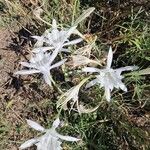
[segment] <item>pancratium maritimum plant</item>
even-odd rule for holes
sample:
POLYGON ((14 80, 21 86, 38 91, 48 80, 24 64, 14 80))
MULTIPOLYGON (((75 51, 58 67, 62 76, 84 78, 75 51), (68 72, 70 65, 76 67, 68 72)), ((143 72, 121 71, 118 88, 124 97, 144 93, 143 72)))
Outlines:
POLYGON ((56 128, 59 126, 60 122, 59 118, 57 118, 53 123, 51 128, 50 129, 46 129, 37 123, 33 121, 29 120, 27 120, 28 125, 30 126, 34 129, 43 133, 46 133, 40 137, 36 138, 33 138, 27 141, 20 146, 20 149, 25 149, 31 147, 32 145, 36 145, 37 146, 37 150, 62 150, 61 143, 62 143, 61 140, 70 141, 74 142, 75 141, 79 141, 80 139, 69 136, 64 136, 60 134, 56 131, 56 128))
POLYGON ((71 111, 76 103, 77 107, 76 105, 77 109, 77 110, 80 114, 83 113, 89 113, 95 111, 99 106, 99 105, 94 108, 90 108, 88 109, 84 107, 86 106, 80 105, 78 99, 79 101, 79 91, 81 87, 90 77, 83 79, 79 84, 73 87, 63 94, 61 96, 57 102, 57 107, 60 107, 64 109, 65 110, 67 110, 68 109, 67 104, 69 101, 71 105, 70 111, 71 111))
POLYGON ((61 49, 59 50, 62 51, 69 51, 66 49, 62 47, 65 47, 63 46, 73 45, 78 43, 82 41, 82 38, 77 39, 70 41, 68 40, 70 39, 68 39, 75 29, 76 28, 75 26, 70 28, 71 29, 61 30, 59 31, 57 28, 56 20, 54 19, 53 18, 52 25, 52 29, 50 33, 49 30, 46 30, 44 34, 41 36, 31 36, 36 39, 37 39, 36 45, 35 43, 36 48, 33 49, 33 52, 38 53, 38 52, 43 50, 44 51, 52 49, 55 49, 59 47, 60 46, 63 48, 61 49), (44 44, 49 47, 44 48, 43 46, 44 44))
POLYGON ((77 85, 73 87, 63 94, 62 94, 57 102, 57 107, 61 107, 60 106, 64 109, 67 109, 67 103, 70 101, 72 101, 71 108, 71 110, 76 102, 77 104, 77 108, 79 108, 78 105, 78 97, 79 91, 81 87, 89 78, 86 78, 84 79, 77 85))
POLYGON ((121 81, 124 77, 120 74, 124 71, 135 70, 139 68, 136 66, 129 66, 123 67, 116 69, 112 69, 111 67, 113 56, 112 48, 110 46, 109 51, 107 59, 107 65, 105 69, 100 69, 92 67, 87 67, 83 68, 84 73, 85 72, 89 72, 91 73, 96 72, 100 74, 98 75, 96 75, 96 79, 93 80, 89 82, 86 86, 86 88, 90 88, 92 86, 96 84, 100 84, 100 86, 105 88, 105 96, 108 102, 109 100, 110 102, 111 97, 110 92, 114 89, 112 88, 117 88, 117 89, 121 88, 123 91, 127 92, 127 88, 123 82, 121 81))
POLYGON ((54 64, 52 64, 53 61, 57 55, 58 52, 57 49, 51 53, 53 54, 40 52, 32 56, 28 64, 28 62, 20 62, 20 64, 31 69, 27 70, 28 69, 24 70, 21 70, 16 72, 15 74, 24 75, 30 74, 39 73, 43 74, 43 79, 44 77, 45 82, 51 86, 51 81, 53 81, 50 73, 50 70, 54 68, 58 67, 63 64, 67 60, 65 59, 64 59, 54 64))

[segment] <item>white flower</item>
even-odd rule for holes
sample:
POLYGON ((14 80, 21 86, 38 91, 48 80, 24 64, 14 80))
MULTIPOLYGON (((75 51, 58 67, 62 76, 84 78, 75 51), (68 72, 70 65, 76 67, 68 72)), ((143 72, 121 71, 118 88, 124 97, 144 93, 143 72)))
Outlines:
MULTIPOLYGON (((31 36, 36 39, 37 39, 37 41, 35 45, 38 48, 34 48, 33 51, 33 52, 37 53, 41 50, 43 49, 41 48, 40 50, 39 47, 44 47, 43 46, 44 42, 48 47, 49 48, 48 50, 52 49, 55 49, 59 47, 59 46, 64 47, 64 46, 73 45, 78 43, 82 41, 82 39, 81 38, 70 41, 68 39, 72 33, 73 33, 76 28, 75 26, 70 28, 69 30, 60 30, 60 32, 57 28, 56 20, 54 18, 52 24, 52 29, 50 33, 47 29, 45 32, 42 36, 31 36)), ((59 50, 61 51, 68 51, 68 50, 63 48, 61 49, 59 50)), ((47 50, 45 47, 44 51, 46 51, 47 50)))
POLYGON ((38 131, 40 131, 45 134, 40 137, 31 139, 22 144, 20 147, 21 150, 24 149, 28 148, 35 144, 37 146, 37 150, 60 150, 62 149, 61 144, 62 142, 59 140, 74 141, 72 142, 77 141, 81 140, 70 136, 64 136, 60 134, 56 131, 56 128, 59 126, 60 122, 59 118, 57 118, 53 123, 52 127, 50 129, 46 129, 42 127, 42 126, 35 122, 30 120, 27 120, 28 125, 32 127, 34 129, 38 131))
POLYGON ((83 68, 83 71, 86 72, 92 72, 90 73, 96 72, 100 74, 98 75, 96 75, 96 79, 93 80, 86 85, 86 88, 88 88, 98 83, 99 85, 100 83, 100 86, 105 88, 105 94, 107 101, 110 101, 111 95, 110 97, 110 92, 114 89, 112 88, 117 88, 117 89, 121 88, 122 90, 126 92, 127 91, 127 87, 125 85, 121 80, 124 78, 121 74, 123 71, 134 70, 138 69, 138 67, 136 66, 129 66, 123 67, 116 69, 112 69, 111 67, 113 56, 112 48, 110 47, 107 60, 107 65, 105 69, 100 69, 91 67, 87 67, 83 68))
POLYGON ((67 60, 65 59, 64 59, 54 64, 52 64, 53 61, 57 55, 58 51, 58 49, 56 49, 52 54, 48 53, 44 53, 42 52, 38 53, 31 58, 29 63, 27 62, 21 62, 19 63, 26 67, 30 68, 29 70, 25 70, 17 71, 15 74, 23 75, 37 73, 42 73, 44 78, 45 82, 51 86, 52 76, 51 78, 50 70, 59 66, 63 64, 67 60))

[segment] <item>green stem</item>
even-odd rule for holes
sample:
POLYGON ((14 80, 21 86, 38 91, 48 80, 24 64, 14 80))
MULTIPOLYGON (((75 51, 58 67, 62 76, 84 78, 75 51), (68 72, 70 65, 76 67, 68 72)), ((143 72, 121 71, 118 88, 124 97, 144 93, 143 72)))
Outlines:
POLYGON ((51 76, 49 77, 51 82, 52 82, 54 86, 58 91, 58 92, 62 94, 63 92, 57 85, 56 83, 51 76))
POLYGON ((78 0, 75 0, 75 2, 73 6, 73 10, 72 19, 72 26, 74 23, 75 18, 76 8, 78 0))

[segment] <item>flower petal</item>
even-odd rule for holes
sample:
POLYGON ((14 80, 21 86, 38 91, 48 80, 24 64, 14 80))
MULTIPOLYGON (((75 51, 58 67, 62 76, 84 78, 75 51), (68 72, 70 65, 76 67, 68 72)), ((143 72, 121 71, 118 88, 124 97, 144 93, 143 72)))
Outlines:
POLYGON ((76 44, 84 40, 81 38, 78 39, 76 39, 69 42, 63 44, 63 46, 72 45, 76 44))
POLYGON ((16 74, 21 75, 25 75, 37 73, 40 73, 40 71, 35 69, 30 69, 32 70, 21 70, 14 73, 14 74, 18 75, 16 74))
POLYGON ((112 63, 113 56, 112 47, 110 46, 107 59, 107 68, 110 68, 112 63))
POLYGON ((54 49, 54 47, 37 47, 39 48, 34 48, 32 51, 32 52, 37 53, 41 52, 39 51, 46 52, 48 50, 54 49))
POLYGON ((26 62, 20 62, 21 65, 29 68, 34 68, 36 66, 34 64, 26 62))
POLYGON ((50 69, 56 68, 57 67, 63 64, 64 64, 64 62, 68 59, 64 59, 60 61, 51 66, 50 69))
POLYGON ((33 38, 40 41, 41 40, 43 39, 43 36, 30 36, 33 38))
POLYGON ((25 149, 30 147, 37 142, 37 139, 31 139, 22 144, 19 148, 21 149, 25 149))
POLYGON ((114 70, 118 73, 116 74, 119 74, 120 76, 121 72, 125 71, 136 70, 140 67, 136 66, 125 66, 127 67, 122 67, 114 70))
POLYGON ((86 87, 86 89, 89 88, 99 82, 99 80, 97 79, 95 79, 91 81, 86 85, 85 89, 86 87))
POLYGON ((121 82, 119 85, 119 86, 123 91, 127 92, 127 88, 124 83, 121 82))
POLYGON ((59 51, 64 52, 70 52, 70 50, 65 48, 63 48, 59 51))
POLYGON ((74 137, 68 136, 64 136, 56 132, 55 135, 57 137, 63 140, 69 141, 73 141, 71 142, 82 140, 74 137))
POLYGON ((52 24, 52 28, 57 29, 57 24, 55 19, 53 19, 52 24))
POLYGON ((57 24, 55 19, 53 19, 52 24, 52 29, 51 34, 52 32, 51 37, 49 36, 50 39, 53 40, 51 39, 58 40, 59 36, 59 32, 57 28, 57 24))
POLYGON ((27 118, 27 122, 29 126, 38 131, 44 132, 42 131, 46 130, 39 124, 31 120, 28 120, 27 118))
POLYGON ((57 128, 58 127, 60 123, 60 119, 58 118, 53 122, 52 127, 57 128))
POLYGON ((45 41, 43 34, 42 36, 31 36, 31 37, 36 39, 37 41, 34 46, 36 47, 40 47, 44 45, 43 44, 45 41))
POLYGON ((61 47, 57 47, 53 52, 51 55, 49 62, 50 65, 57 56, 59 52, 62 47, 60 46, 61 47))
POLYGON ((52 85, 51 80, 52 82, 52 78, 50 74, 51 73, 43 73, 43 77, 46 83, 51 87, 52 85))
POLYGON ((97 68, 91 67, 86 67, 81 70, 84 72, 92 72, 90 73, 96 72, 100 72, 101 70, 97 68))
POLYGON ((110 102, 111 97, 110 94, 110 89, 105 87, 105 96, 107 101, 110 102))

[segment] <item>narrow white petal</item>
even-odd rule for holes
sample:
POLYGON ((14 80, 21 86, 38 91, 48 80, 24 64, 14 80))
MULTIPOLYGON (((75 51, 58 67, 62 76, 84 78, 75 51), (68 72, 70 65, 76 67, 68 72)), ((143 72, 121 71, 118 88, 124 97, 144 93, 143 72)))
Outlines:
POLYGON ((29 68, 34 68, 36 66, 34 64, 26 62, 20 62, 21 65, 29 68))
POLYGON ((95 85, 97 82, 98 84, 98 79, 95 79, 91 81, 86 85, 85 89, 86 87, 86 89, 91 87, 95 85))
POLYGON ((92 72, 90 73, 96 72, 100 72, 101 70, 97 68, 91 67, 86 67, 81 70, 84 72, 92 72))
POLYGON ((125 71, 136 70, 140 67, 137 66, 125 66, 127 67, 122 67, 114 70, 118 73, 116 74, 121 74, 121 72, 125 71))
POLYGON ((43 77, 46 83, 51 87, 52 85, 51 81, 51 77, 50 73, 43 73, 43 77))
POLYGON ((58 127, 60 123, 60 119, 58 118, 53 122, 52 127, 57 128, 58 127))
POLYGON ((64 44, 63 45, 63 46, 72 45, 76 44, 84 40, 80 38, 78 39, 76 39, 71 41, 64 44))
POLYGON ((107 59, 107 68, 110 68, 112 63, 113 56, 112 47, 110 46, 107 59))
POLYGON ((111 97, 110 94, 110 89, 105 87, 105 96, 107 101, 110 102, 111 97))
POLYGON ((40 51, 45 52, 48 50, 54 49, 54 47, 37 47, 39 48, 34 48, 32 51, 32 52, 37 53, 42 52, 40 51))
POLYGON ((38 131, 44 132, 42 131, 46 130, 39 124, 31 120, 28 120, 27 118, 27 122, 29 126, 38 131))
POLYGON ((36 39, 40 41, 41 40, 43 39, 43 36, 31 36, 31 37, 36 39))
POLYGON ((57 67, 63 64, 64 64, 67 59, 64 59, 62 60, 57 63, 56 63, 49 68, 51 69, 56 68, 57 67))
MULTIPOLYGON (((55 19, 53 19, 52 24, 52 29, 51 34, 52 32, 51 37, 51 39, 53 39, 57 40, 59 37, 59 32, 57 28, 57 24, 55 19)), ((49 35, 49 37, 50 37, 50 36, 49 35)))
POLYGON ((20 150, 25 149, 30 147, 37 142, 37 139, 31 139, 29 140, 24 143, 18 148, 22 149, 20 150))
POLYGON ((57 56, 59 52, 62 47, 61 46, 57 48, 53 51, 53 52, 50 58, 49 64, 51 64, 53 61, 57 56))
POLYGON ((59 138, 63 140, 75 142, 73 141, 79 141, 80 139, 74 137, 68 136, 64 136, 56 132, 56 134, 55 135, 59 138))
POLYGON ((70 50, 63 48, 59 51, 64 52, 70 52, 70 50))
POLYGON ((125 86, 126 85, 121 82, 119 85, 119 86, 123 91, 127 92, 127 87, 125 86))
POLYGON ((34 37, 37 41, 34 46, 37 47, 42 47, 44 42, 47 42, 44 40, 46 40, 45 36, 41 35, 43 36, 32 36, 33 39, 34 37))
POLYGON ((57 24, 55 19, 53 19, 52 24, 52 28, 57 29, 57 24))
POLYGON ((37 73, 40 73, 40 71, 35 69, 30 69, 32 70, 21 70, 14 73, 15 74, 21 75, 25 75, 37 73))

